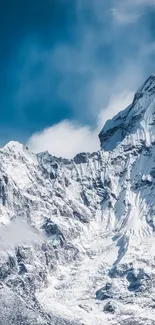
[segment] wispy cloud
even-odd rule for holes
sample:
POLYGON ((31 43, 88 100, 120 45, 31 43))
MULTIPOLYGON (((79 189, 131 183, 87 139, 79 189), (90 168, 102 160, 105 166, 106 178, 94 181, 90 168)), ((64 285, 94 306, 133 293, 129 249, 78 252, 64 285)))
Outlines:
MULTIPOLYGON (((65 44, 58 45, 53 49, 45 49, 39 44, 29 43, 21 49, 19 57, 23 57, 25 61, 20 71, 18 67, 14 73, 13 80, 15 77, 18 88, 14 95, 14 103, 21 117, 30 105, 37 105, 39 109, 43 109, 46 115, 50 109, 52 104, 54 109, 54 104, 58 101, 65 103, 71 108, 74 119, 81 123, 82 121, 92 123, 92 119, 96 123, 98 114, 102 108, 106 105, 111 97, 126 91, 135 91, 137 87, 146 76, 146 68, 144 61, 147 63, 146 56, 153 51, 154 45, 151 43, 140 42, 138 48, 137 53, 132 54, 133 58, 124 56, 125 49, 121 49, 119 44, 114 44, 114 56, 113 61, 114 69, 106 68, 106 61, 102 63, 97 57, 98 53, 102 48, 102 31, 97 37, 94 31, 85 29, 85 35, 80 39, 79 43, 73 46, 65 44), (119 56, 122 56, 122 62, 120 62, 119 56)), ((132 41, 134 44, 134 35, 132 41)))
POLYGON ((119 8, 112 8, 111 11, 113 18, 120 24, 131 24, 137 22, 139 18, 140 18, 142 14, 140 13, 136 13, 131 11, 129 12, 130 11, 125 11, 123 8, 123 10, 119 8))
POLYGON ((118 94, 111 97, 107 107, 104 108, 100 113, 98 117, 98 129, 101 129, 104 125, 108 119, 112 119, 118 112, 124 109, 130 105, 132 103, 134 95, 134 92, 129 92, 125 91, 122 93, 118 94))
POLYGON ((119 24, 132 24, 137 22, 145 13, 146 7, 155 6, 155 1, 153 0, 129 0, 131 1, 125 0, 120 0, 119 2, 114 0, 113 0, 112 4, 113 6, 111 9, 111 13, 115 21, 119 24))

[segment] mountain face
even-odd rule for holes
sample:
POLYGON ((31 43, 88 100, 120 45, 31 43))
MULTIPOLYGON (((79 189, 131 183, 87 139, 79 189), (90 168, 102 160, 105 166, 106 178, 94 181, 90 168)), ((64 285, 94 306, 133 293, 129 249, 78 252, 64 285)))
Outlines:
POLYGON ((0 325, 117 325, 155 325, 155 319, 155 75, 152 75, 136 93, 132 104, 106 123, 99 136, 101 143, 101 150, 94 153, 82 153, 77 155, 71 160, 53 157, 47 152, 34 155, 23 145, 16 142, 10 142, 4 147, 0 149, 0 325))

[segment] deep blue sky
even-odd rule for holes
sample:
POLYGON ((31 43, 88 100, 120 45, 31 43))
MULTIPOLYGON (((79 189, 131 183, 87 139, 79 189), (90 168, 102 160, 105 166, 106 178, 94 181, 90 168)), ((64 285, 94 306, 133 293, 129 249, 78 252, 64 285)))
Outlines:
POLYGON ((95 126, 99 111, 107 105, 111 96, 124 91, 134 91, 155 69, 155 7, 152 0, 119 0, 30 0, 0 0, 0 36, 1 40, 0 77, 0 144, 5 144, 8 140, 13 139, 25 142, 31 134, 66 119, 74 120, 83 125, 85 124, 95 126))

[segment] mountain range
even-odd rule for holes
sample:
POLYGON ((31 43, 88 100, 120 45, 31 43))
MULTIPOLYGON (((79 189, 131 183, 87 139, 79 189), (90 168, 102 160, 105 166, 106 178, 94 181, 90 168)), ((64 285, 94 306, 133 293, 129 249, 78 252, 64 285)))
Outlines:
POLYGON ((17 142, 12 141, 0 149, 0 325, 134 325, 155 325, 155 74, 152 74, 137 91, 130 106, 118 114, 112 119, 107 121, 99 135, 101 148, 98 152, 90 153, 79 153, 72 159, 57 158, 46 152, 35 155, 25 146, 17 142))

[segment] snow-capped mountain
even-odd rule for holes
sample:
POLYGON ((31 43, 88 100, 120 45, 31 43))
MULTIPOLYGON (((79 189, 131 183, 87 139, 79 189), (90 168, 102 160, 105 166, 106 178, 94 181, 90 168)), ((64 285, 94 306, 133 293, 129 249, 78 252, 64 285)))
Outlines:
POLYGON ((101 150, 95 153, 82 153, 77 155, 71 160, 53 157, 47 152, 34 155, 25 147, 17 142, 10 142, 4 147, 0 149, 0 308, 0 325, 110 325, 114 324, 127 325, 155 325, 155 75, 152 75, 136 93, 132 104, 106 123, 99 136, 101 143, 101 150))

